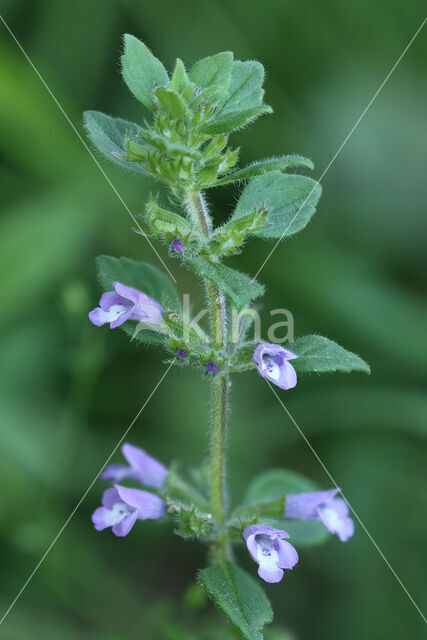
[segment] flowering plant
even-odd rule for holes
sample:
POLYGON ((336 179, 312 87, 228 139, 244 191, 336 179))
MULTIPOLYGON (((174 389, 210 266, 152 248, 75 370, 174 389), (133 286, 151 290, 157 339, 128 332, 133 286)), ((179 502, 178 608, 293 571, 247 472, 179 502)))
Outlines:
POLYGON ((229 148, 230 134, 272 110, 263 100, 264 69, 259 62, 234 60, 232 52, 223 52, 199 61, 188 71, 179 58, 171 75, 140 40, 125 34, 122 73, 128 88, 152 115, 140 125, 92 111, 84 113, 89 138, 104 156, 128 170, 151 176, 168 187, 169 209, 155 197, 149 198, 137 232, 168 245, 170 256, 195 273, 202 283, 206 296, 210 323, 208 333, 194 320, 185 319, 176 289, 167 275, 150 265, 125 258, 102 256, 97 259, 98 276, 103 290, 99 305, 88 314, 93 325, 124 329, 137 342, 161 345, 168 354, 170 366, 190 365, 201 370, 211 388, 210 452, 207 487, 200 481, 189 481, 172 465, 168 468, 143 450, 126 442, 121 449, 127 464, 112 464, 104 470, 102 478, 113 485, 103 493, 102 504, 91 516, 97 531, 110 528, 117 537, 127 536, 140 520, 155 518, 174 521, 176 534, 208 545, 209 567, 198 571, 199 584, 246 639, 261 639, 263 626, 272 620, 272 608, 258 581, 237 565, 234 546, 245 544, 263 582, 276 583, 303 558, 304 547, 324 542, 332 532, 345 542, 352 536, 354 527, 344 500, 336 496, 339 488, 323 491, 305 477, 284 469, 266 471, 252 482, 242 503, 231 510, 227 496, 226 475, 226 449, 231 375, 256 369, 266 381, 288 391, 295 387, 302 373, 358 370, 369 373, 369 367, 362 359, 321 335, 301 336, 285 347, 249 337, 251 305, 264 293, 264 287, 253 278, 223 264, 224 258, 241 253, 249 238, 282 240, 305 228, 314 213, 322 190, 317 182, 295 171, 314 168, 311 161, 295 154, 273 157, 237 169, 238 149, 229 148), (206 190, 235 182, 244 185, 236 206, 226 224, 215 226, 204 196, 206 190), (240 317, 237 341, 229 333, 229 319, 234 309, 240 317))

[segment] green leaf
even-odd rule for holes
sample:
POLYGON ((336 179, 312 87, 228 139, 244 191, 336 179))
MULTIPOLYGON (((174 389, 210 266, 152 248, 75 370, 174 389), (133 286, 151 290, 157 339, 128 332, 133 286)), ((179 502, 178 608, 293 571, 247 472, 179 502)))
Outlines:
POLYGON ((189 85, 189 81, 183 61, 179 58, 177 58, 175 68, 170 81, 169 88, 179 93, 180 93, 189 85))
POLYGON ((212 186, 218 186, 223 185, 240 180, 246 179, 260 175, 264 175, 272 171, 285 171, 289 169, 302 167, 310 169, 314 169, 314 165, 311 160, 299 155, 283 155, 285 156, 275 157, 255 162, 243 168, 235 170, 224 177, 216 181, 212 186))
POLYGON ((247 640, 262 640, 263 636, 261 632, 264 625, 270 623, 274 617, 271 606, 264 592, 256 580, 235 564, 227 561, 221 561, 216 564, 199 572, 199 581, 201 585, 218 607, 239 630, 247 640))
POLYGON ((150 198, 146 206, 146 214, 148 221, 155 231, 166 233, 175 233, 185 237, 191 233, 191 229, 190 225, 186 219, 179 215, 164 209, 159 206, 154 198, 150 198))
POLYGON ((262 86, 264 78, 264 69, 261 63, 254 61, 234 61, 231 70, 231 80, 229 90, 227 96, 218 106, 218 112, 227 113, 235 111, 246 111, 261 106, 264 93, 262 86))
POLYGON ((124 53, 121 57, 122 69, 122 75, 129 89, 141 103, 151 110, 155 110, 156 106, 154 100, 153 95, 155 88, 167 85, 169 80, 167 72, 162 63, 149 50, 146 45, 132 35, 124 34, 124 53))
POLYGON ((219 263, 209 262, 201 258, 193 258, 187 262, 196 272, 200 276, 207 278, 215 284, 230 298, 234 305, 239 310, 245 307, 251 301, 263 295, 264 291, 264 287, 256 281, 245 274, 219 263))
POLYGON ((212 87, 217 87, 222 94, 226 92, 230 84, 231 72, 233 61, 233 52, 222 52, 213 56, 207 57, 197 62, 192 68, 189 74, 190 80, 195 83, 198 88, 205 89, 212 87))
POLYGON ((272 113, 271 107, 267 105, 261 105, 261 106, 246 110, 238 111, 240 110, 223 113, 219 113, 219 115, 210 119, 197 127, 197 130, 207 134, 211 134, 226 133, 245 126, 260 116, 266 113, 272 113))
MULTIPOLYGON (((181 309, 178 294, 169 277, 156 268, 147 263, 139 262, 123 257, 119 259, 111 256, 101 255, 96 260, 98 277, 103 291, 113 291, 113 282, 117 281, 140 290, 167 308, 179 313, 181 309)), ((142 342, 153 344, 161 344, 165 341, 163 335, 150 330, 137 331, 135 339, 142 342)), ((137 325, 137 321, 127 321, 121 327, 128 335, 133 336, 137 325)))
POLYGON ((173 118, 183 118, 188 112, 186 104, 177 92, 173 90, 160 87, 154 91, 157 100, 161 109, 169 114, 173 118))
POLYGON ((364 360, 357 355, 345 349, 332 340, 318 335, 308 335, 299 338, 289 345, 289 349, 299 357, 291 362, 297 372, 325 372, 340 371, 344 372, 359 371, 370 374, 370 367, 364 360))
POLYGON ((99 151, 110 160, 121 166, 134 171, 145 173, 144 169, 135 163, 126 159, 127 154, 126 147, 127 138, 137 138, 141 132, 141 128, 136 124, 121 119, 108 116, 100 112, 94 111, 86 111, 83 115, 84 121, 88 134, 89 138, 99 151))
POLYGON ((267 174, 253 178, 242 192, 232 218, 240 218, 263 206, 269 210, 265 227, 258 231, 254 232, 254 236, 266 238, 279 238, 291 236, 305 227, 314 213, 316 206, 321 194, 321 187, 317 182, 310 178, 300 175, 284 174, 278 171, 272 171, 267 174))
POLYGON ((246 493, 244 501, 244 505, 253 505, 272 502, 282 498, 284 499, 288 493, 299 493, 316 491, 320 489, 314 482, 295 472, 283 469, 274 469, 262 473, 255 478, 249 486, 246 493))

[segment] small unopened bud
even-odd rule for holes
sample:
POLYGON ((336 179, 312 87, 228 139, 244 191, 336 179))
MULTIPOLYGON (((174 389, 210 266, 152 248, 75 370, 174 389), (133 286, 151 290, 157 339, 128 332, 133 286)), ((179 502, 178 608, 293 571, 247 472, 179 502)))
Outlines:
POLYGON ((177 238, 172 241, 169 250, 172 253, 176 253, 181 254, 184 250, 185 246, 183 241, 179 238, 177 238))
POLYGON ((188 356, 187 350, 183 348, 179 348, 175 356, 181 360, 185 360, 188 356))
POLYGON ((213 360, 209 360, 211 361, 208 361, 205 367, 205 369, 206 373, 217 374, 218 374, 219 370, 219 368, 217 364, 213 360))

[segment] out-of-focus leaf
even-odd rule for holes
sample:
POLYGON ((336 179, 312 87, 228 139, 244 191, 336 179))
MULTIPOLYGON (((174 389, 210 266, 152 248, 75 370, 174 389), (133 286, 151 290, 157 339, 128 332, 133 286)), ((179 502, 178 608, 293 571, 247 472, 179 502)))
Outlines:
POLYGON ((128 87, 138 100, 151 110, 155 110, 155 104, 153 96, 155 87, 161 87, 167 85, 169 79, 167 72, 163 65, 150 51, 145 44, 130 34, 125 34, 124 39, 124 53, 121 58, 122 66, 122 75, 128 87))
POLYGON ((55 191, 49 195, 24 201, 7 211, 0 225, 0 270, 9 276, 3 280, 2 291, 9 303, 2 308, 1 322, 5 322, 14 316, 24 313, 29 318, 30 310, 35 301, 41 302, 43 295, 69 271, 72 265, 77 265, 85 246, 90 239, 89 231, 96 225, 102 205, 94 199, 90 204, 85 196, 86 187, 75 181, 69 188, 55 191))
POLYGON ((309 492, 319 490, 319 488, 314 482, 295 472, 283 469, 274 469, 262 473, 254 479, 248 487, 244 501, 245 505, 253 505, 266 502, 272 502, 282 498, 284 500, 287 494, 309 492))
POLYGON ((264 626, 272 621, 273 615, 271 606, 260 585, 248 574, 234 563, 226 561, 220 561, 212 566, 199 572, 199 582, 218 607, 240 631, 244 638, 248 640, 262 640, 263 636, 261 631, 264 626))
POLYGON ((84 114, 84 121, 90 140, 105 157, 119 165, 127 169, 138 172, 145 173, 144 169, 136 162, 127 161, 126 143, 127 139, 138 139, 141 129, 137 124, 118 118, 112 117, 97 111, 86 111, 84 114))
POLYGON ((232 171, 224 177, 217 180, 213 186, 219 186, 261 175, 277 170, 284 171, 290 169, 302 167, 312 169, 314 168, 314 164, 310 159, 297 155, 284 155, 286 156, 275 157, 254 162, 246 167, 232 171))

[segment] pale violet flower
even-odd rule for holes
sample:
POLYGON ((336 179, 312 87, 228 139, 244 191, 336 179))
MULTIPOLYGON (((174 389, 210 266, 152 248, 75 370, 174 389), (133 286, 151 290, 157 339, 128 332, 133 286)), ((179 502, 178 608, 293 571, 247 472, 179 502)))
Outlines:
POLYGON ((254 350, 253 358, 258 367, 259 373, 271 382, 283 389, 287 390, 296 386, 297 382, 297 376, 295 370, 289 361, 298 357, 297 355, 277 344, 262 343, 254 350))
POLYGON ((164 309, 160 304, 141 291, 125 285, 119 282, 113 282, 114 291, 107 292, 102 295, 100 301, 100 306, 89 312, 89 319, 94 325, 99 326, 109 323, 111 329, 118 327, 128 320, 136 320, 143 323, 158 325, 163 323, 164 309))
POLYGON ((243 531, 243 536, 250 554, 254 560, 259 565, 258 572, 259 576, 265 581, 271 583, 279 582, 283 577, 284 573, 283 569, 290 569, 296 565, 298 561, 298 554, 294 547, 282 538, 290 538, 286 531, 280 530, 264 525, 259 524, 248 527, 243 531))
POLYGON ((144 450, 129 443, 124 443, 121 449, 122 453, 128 464, 119 464, 109 465, 104 471, 101 476, 102 479, 118 482, 125 478, 132 478, 146 486, 158 489, 164 486, 168 473, 168 469, 160 462, 145 452, 144 450))
POLYGON ((137 520, 156 519, 165 515, 165 502, 158 496, 147 491, 124 487, 120 485, 116 485, 104 492, 102 500, 102 506, 97 508, 92 515, 92 521, 96 530, 101 531, 111 526, 113 534, 120 537, 126 536, 130 531, 137 520))
POLYGON ((354 522, 348 515, 350 511, 345 500, 336 496, 340 489, 337 488, 326 491, 296 494, 287 496, 285 508, 285 518, 294 519, 307 519, 320 520, 327 528, 332 533, 337 535, 342 542, 347 541, 354 533, 354 522))

